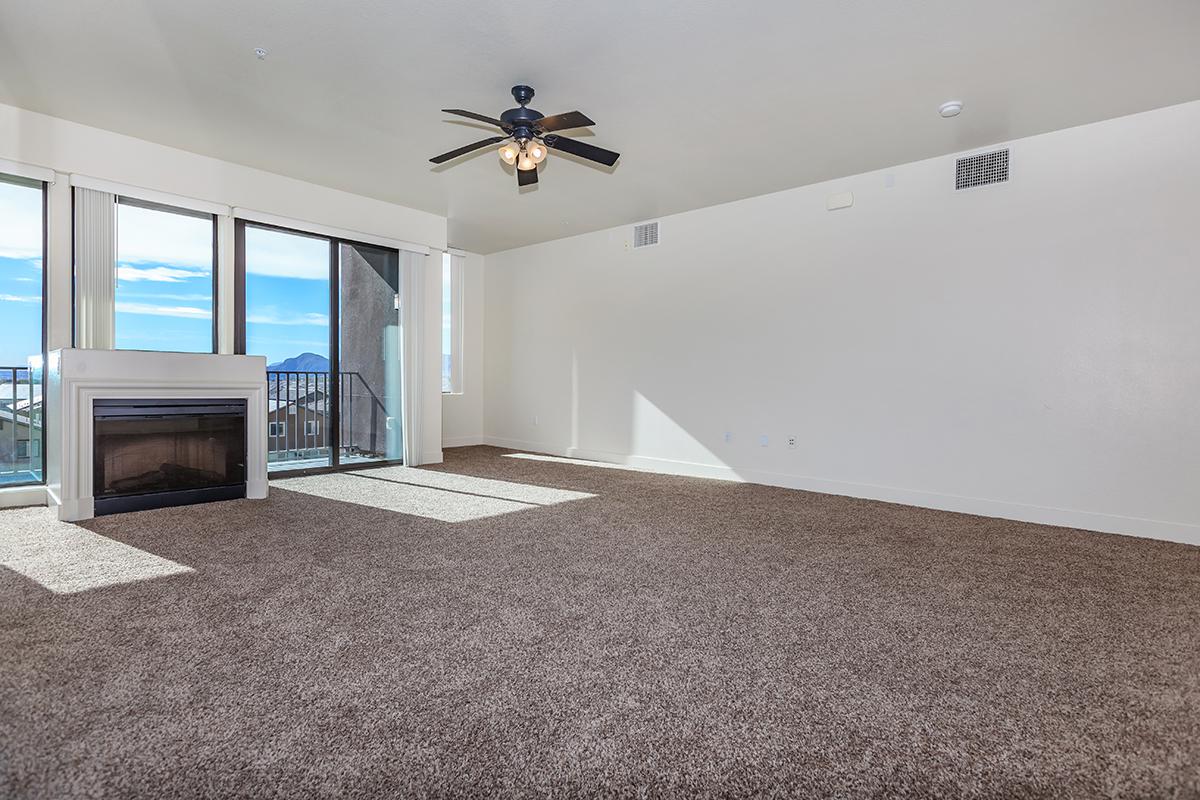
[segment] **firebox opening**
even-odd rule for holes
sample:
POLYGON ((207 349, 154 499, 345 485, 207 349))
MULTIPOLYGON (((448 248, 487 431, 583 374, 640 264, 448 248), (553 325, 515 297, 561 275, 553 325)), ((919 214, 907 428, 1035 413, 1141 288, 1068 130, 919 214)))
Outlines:
POLYGON ((246 488, 246 400, 120 400, 106 399, 94 401, 93 495, 96 515, 244 497, 246 488))

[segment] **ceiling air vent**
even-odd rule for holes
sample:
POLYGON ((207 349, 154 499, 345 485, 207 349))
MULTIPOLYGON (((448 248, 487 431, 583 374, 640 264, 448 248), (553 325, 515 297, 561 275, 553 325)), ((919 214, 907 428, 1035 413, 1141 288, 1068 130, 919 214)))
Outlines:
POLYGON ((659 243, 659 223, 655 221, 634 226, 633 245, 634 249, 656 245, 659 243))
POLYGON ((956 190, 959 190, 1007 181, 1009 177, 1009 149, 995 151, 959 158, 956 163, 956 190))

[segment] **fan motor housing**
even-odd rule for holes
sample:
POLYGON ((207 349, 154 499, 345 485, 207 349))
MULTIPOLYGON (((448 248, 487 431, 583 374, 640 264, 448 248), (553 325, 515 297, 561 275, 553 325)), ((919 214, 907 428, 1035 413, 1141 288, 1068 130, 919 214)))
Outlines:
POLYGON ((524 107, 510 109, 502 113, 500 119, 505 126, 511 129, 514 138, 523 139, 533 138, 537 121, 543 118, 543 113, 524 107))

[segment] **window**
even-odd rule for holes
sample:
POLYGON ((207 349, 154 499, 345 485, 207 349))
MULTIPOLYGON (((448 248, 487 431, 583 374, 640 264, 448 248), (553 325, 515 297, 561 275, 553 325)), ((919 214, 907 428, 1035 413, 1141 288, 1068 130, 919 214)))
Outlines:
POLYGON ((121 197, 116 200, 116 227, 115 348, 123 349, 187 352, 215 352, 216 341, 213 309, 215 292, 216 218, 210 214, 121 197))
POLYGON ((281 435, 281 427, 280 423, 276 422, 269 422, 269 437, 277 437, 281 435))
POLYGON ((442 393, 458 393, 462 392, 461 343, 462 270, 463 258, 447 252, 443 254, 442 269, 442 393))
POLYGON ((44 358, 44 273, 43 269, 45 217, 44 186, 41 181, 0 174, 0 319, 4 322, 0 339, 0 486, 42 481, 41 442, 43 433, 42 366, 44 358))
POLYGON ((314 420, 310 420, 305 423, 305 435, 310 436, 316 436, 318 432, 318 423, 314 420))

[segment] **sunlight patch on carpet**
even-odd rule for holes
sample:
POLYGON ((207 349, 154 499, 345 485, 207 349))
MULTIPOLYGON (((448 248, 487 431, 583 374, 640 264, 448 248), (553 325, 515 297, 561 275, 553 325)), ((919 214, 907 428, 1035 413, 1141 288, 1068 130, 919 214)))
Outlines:
POLYGON ((595 497, 589 493, 404 467, 384 467, 375 469, 274 480, 272 486, 317 496, 452 523, 461 522, 595 497))
POLYGON ((105 587, 193 572, 192 568, 100 535, 74 524, 59 521, 51 509, 42 507, 1 510, 0 515, 0 565, 20 574, 57 594, 69 594, 105 587))

